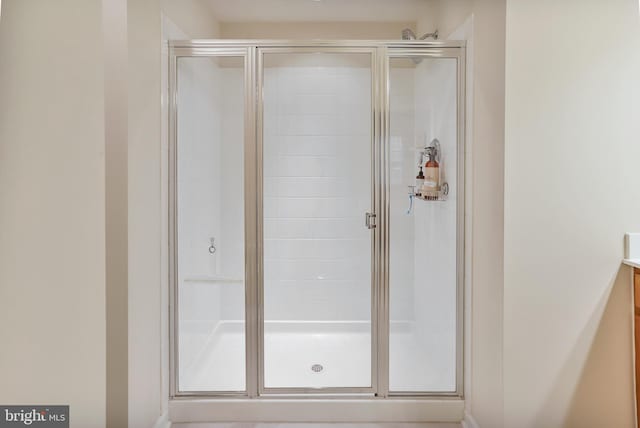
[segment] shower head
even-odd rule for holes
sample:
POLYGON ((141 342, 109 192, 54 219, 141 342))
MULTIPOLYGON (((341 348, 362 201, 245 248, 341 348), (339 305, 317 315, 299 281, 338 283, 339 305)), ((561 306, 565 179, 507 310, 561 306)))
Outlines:
MULTIPOLYGON (((406 28, 402 30, 402 40, 416 40, 416 36, 414 32, 410 29, 406 28)), ((412 62, 416 65, 420 64, 422 62, 422 58, 416 57, 411 57, 412 62)))
POLYGON ((402 30, 402 40, 415 40, 416 38, 415 33, 410 29, 406 28, 402 30))
MULTIPOLYGON (((417 39, 415 34, 410 28, 406 28, 402 30, 402 40, 415 40, 417 39)), ((431 33, 427 33, 420 37, 419 40, 424 40, 429 37, 433 38, 434 40, 438 40, 438 29, 431 33)), ((412 57, 411 59, 416 65, 422 63, 422 58, 416 57, 412 57)))
MULTIPOLYGON (((417 38, 416 34, 410 29, 406 28, 402 30, 402 40, 416 40, 417 38)), ((423 34, 419 39, 420 40, 425 40, 425 39, 430 37, 436 40, 438 39, 438 30, 433 31, 435 32, 423 34)))

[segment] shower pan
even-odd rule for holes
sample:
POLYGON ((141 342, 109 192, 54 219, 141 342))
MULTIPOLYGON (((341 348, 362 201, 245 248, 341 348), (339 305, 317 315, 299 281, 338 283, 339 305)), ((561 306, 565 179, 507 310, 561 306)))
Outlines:
POLYGON ((463 397, 464 173, 464 42, 415 40, 319 42, 199 40, 169 42, 169 187, 170 393, 172 397, 249 398, 281 397, 384 398, 463 397), (437 140, 438 189, 448 189, 432 199, 416 197, 416 174, 424 166, 424 152, 435 153, 437 140))

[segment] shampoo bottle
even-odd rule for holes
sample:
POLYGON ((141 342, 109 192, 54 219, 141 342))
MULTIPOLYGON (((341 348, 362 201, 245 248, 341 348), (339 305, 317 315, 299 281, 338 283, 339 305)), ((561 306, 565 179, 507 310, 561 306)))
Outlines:
POLYGON ((416 183, 415 192, 416 196, 420 196, 424 184, 425 178, 422 166, 420 166, 420 169, 418 174, 416 177, 416 183))
POLYGON ((434 147, 427 147, 426 152, 428 159, 425 165, 423 190, 422 191, 422 196, 428 199, 437 199, 440 186, 439 164, 436 159, 434 147))

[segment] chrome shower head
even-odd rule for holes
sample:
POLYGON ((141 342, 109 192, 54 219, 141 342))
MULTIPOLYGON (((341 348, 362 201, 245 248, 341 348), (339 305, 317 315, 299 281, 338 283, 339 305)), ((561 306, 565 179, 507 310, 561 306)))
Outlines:
MULTIPOLYGON (((414 32, 410 28, 406 28, 402 30, 402 40, 416 40, 417 38, 414 32)), ((431 33, 427 33, 420 37, 419 40, 424 40, 430 37, 437 41, 438 38, 438 29, 431 33)), ((422 63, 422 58, 416 57, 412 57, 411 59, 416 65, 422 63)))
POLYGON ((402 30, 402 40, 415 40, 416 38, 416 36, 414 32, 410 29, 407 28, 402 30))
MULTIPOLYGON (((402 40, 414 40, 418 39, 416 35, 411 29, 407 28, 406 28, 402 30, 402 40)), ((433 31, 435 32, 423 34, 419 39, 420 40, 425 40, 425 39, 430 37, 436 40, 438 39, 438 30, 433 31)))

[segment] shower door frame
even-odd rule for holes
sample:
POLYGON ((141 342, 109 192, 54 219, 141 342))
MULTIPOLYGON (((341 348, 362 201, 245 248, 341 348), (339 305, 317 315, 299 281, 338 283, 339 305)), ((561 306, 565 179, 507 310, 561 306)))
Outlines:
POLYGON ((464 398, 464 351, 465 219, 465 67, 466 45, 465 41, 365 41, 209 40, 169 41, 169 92, 168 96, 169 150, 169 244, 169 393, 171 399, 216 398, 294 398, 298 399, 339 398, 464 398), (264 53, 314 53, 318 52, 370 54, 372 85, 371 100, 372 128, 371 153, 372 171, 371 200, 373 212, 376 216, 376 227, 372 229, 371 277, 371 387, 281 388, 264 387, 263 240, 263 180, 262 147, 263 104, 262 99, 264 53), (456 390, 451 392, 389 392, 389 216, 390 172, 388 167, 390 139, 389 59, 408 56, 418 56, 428 58, 452 58, 457 60, 457 175, 456 346, 456 390), (177 245, 177 63, 181 57, 244 57, 244 127, 245 313, 246 368, 245 391, 180 391, 178 363, 179 351, 177 245))
MULTIPOLYGON (((380 338, 386 340, 386 344, 379 349, 380 355, 379 371, 385 373, 381 390, 384 397, 455 397, 464 398, 465 336, 465 275, 466 235, 465 231, 466 171, 466 41, 461 41, 444 42, 436 49, 426 49, 422 46, 413 42, 405 43, 392 43, 383 49, 384 53, 382 63, 384 94, 381 111, 382 129, 382 146, 381 175, 383 179, 380 212, 383 235, 381 266, 386 268, 381 274, 382 301, 380 307, 380 338), (390 264, 389 254, 390 242, 390 208, 389 197, 391 193, 390 184, 390 122, 391 110, 389 89, 391 85, 389 75, 391 58, 412 58, 410 57, 452 59, 456 60, 456 194, 456 349, 455 383, 456 387, 455 392, 393 391, 389 391, 389 340, 390 336, 389 297, 390 285, 388 268, 390 264)), ((432 47, 433 41, 425 44, 432 47)))
POLYGON ((378 90, 378 51, 376 47, 359 46, 272 46, 258 45, 256 53, 257 76, 256 126, 258 173, 258 277, 258 300, 257 304, 258 314, 258 396, 289 394, 287 395, 332 394, 365 394, 365 396, 375 394, 380 373, 377 369, 378 329, 377 309, 378 303, 377 284, 379 265, 375 252, 381 235, 376 228, 371 229, 371 292, 370 296, 371 346, 370 362, 371 366, 371 387, 265 387, 264 343, 264 271, 263 230, 262 225, 264 218, 262 210, 263 202, 263 181, 264 109, 264 55, 275 54, 303 54, 326 53, 341 55, 357 54, 368 54, 370 61, 371 83, 371 103, 370 107, 371 121, 371 205, 368 212, 377 212, 376 203, 380 190, 379 183, 376 179, 379 175, 377 157, 379 150, 380 120, 375 111, 381 97, 378 90))
POLYGON ((168 75, 168 134, 169 140, 168 149, 169 171, 168 196, 169 241, 168 245, 169 299, 169 391, 170 398, 207 396, 230 397, 254 397, 249 391, 257 391, 257 364, 252 364, 257 336, 256 328, 248 327, 257 324, 256 311, 248 310, 257 300, 256 294, 258 241, 256 217, 258 211, 257 162, 256 144, 255 89, 255 49, 251 46, 242 44, 227 46, 210 45, 202 46, 194 40, 186 42, 169 42, 168 75), (178 212, 177 181, 178 103, 178 58, 243 58, 244 63, 244 215, 245 293, 245 391, 193 391, 183 392, 179 390, 179 329, 178 229, 177 224, 178 212))

